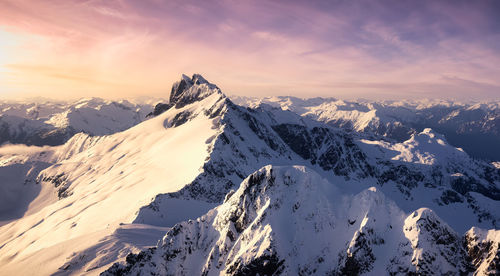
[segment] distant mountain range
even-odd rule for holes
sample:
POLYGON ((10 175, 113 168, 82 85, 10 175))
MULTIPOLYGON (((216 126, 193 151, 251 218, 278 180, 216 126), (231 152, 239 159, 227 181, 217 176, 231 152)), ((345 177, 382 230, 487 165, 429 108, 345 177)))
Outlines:
MULTIPOLYGON (((100 114, 104 106, 113 110, 87 120, 89 127, 58 146, 7 145, 0 148, 0 237, 0 274, 27 275, 34 271, 40 274, 69 275, 92 274, 115 275, 447 275, 496 275, 500 268, 500 168, 487 157, 470 157, 465 141, 461 149, 449 144, 452 134, 436 130, 435 125, 456 126, 455 134, 478 132, 481 137, 497 137, 498 116, 482 125, 482 116, 498 115, 498 106, 482 106, 404 103, 351 103, 328 99, 303 100, 287 97, 260 99, 230 99, 214 84, 195 73, 192 77, 184 76, 174 84, 168 101, 153 106, 125 105, 128 109, 111 102, 86 110, 85 114, 100 114)), ((67 108, 46 113, 44 122, 57 128, 72 124, 55 118, 67 108)), ((496 144, 489 144, 493 153, 496 144)))
POLYGON ((374 135, 374 137, 391 139, 401 142, 409 139, 412 134, 417 133, 426 128, 431 128, 437 132, 443 134, 450 143, 454 146, 462 148, 473 157, 487 160, 496 161, 500 160, 500 130, 500 102, 468 103, 440 100, 417 100, 372 102, 364 100, 358 102, 339 100, 331 98, 319 98, 303 99, 292 97, 270 97, 262 98, 240 97, 235 96, 231 98, 234 103, 244 106, 255 107, 265 104, 291 111, 303 116, 340 128, 374 135))
POLYGON ((0 143, 23 144, 40 146, 47 145, 62 145, 75 134, 81 132, 93 135, 106 135, 125 130, 143 121, 148 113, 153 110, 154 103, 133 103, 125 100, 119 101, 111 101, 98 98, 90 98, 72 102, 54 102, 46 101, 37 103, 23 102, 0 102, 0 143))

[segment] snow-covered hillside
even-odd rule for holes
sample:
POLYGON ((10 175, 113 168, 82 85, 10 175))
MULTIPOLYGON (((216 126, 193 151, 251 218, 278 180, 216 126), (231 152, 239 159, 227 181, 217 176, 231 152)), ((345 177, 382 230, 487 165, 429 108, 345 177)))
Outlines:
POLYGON ((474 157, 495 161, 500 160, 500 133, 500 102, 476 103, 464 103, 440 100, 428 100, 372 102, 364 100, 357 101, 348 101, 329 98, 319 98, 303 99, 292 97, 276 97, 256 98, 235 96, 230 98, 237 104, 254 108, 262 104, 266 104, 286 110, 290 110, 301 115, 338 127, 359 132, 369 133, 378 136, 377 139, 390 138, 401 142, 408 139, 413 133, 421 131, 426 128, 431 128, 440 133, 444 134, 449 142, 454 146, 462 148, 474 157))
MULTIPOLYGON (((224 210, 233 193, 247 176, 268 165, 285 167, 278 171, 289 172, 299 179, 311 182, 311 195, 296 198, 302 205, 314 207, 322 197, 310 200, 322 192, 345 202, 374 193, 394 211, 398 218, 383 218, 402 225, 402 219, 417 209, 417 216, 441 218, 450 226, 442 228, 432 226, 428 231, 447 231, 454 237, 458 237, 474 226, 486 229, 497 229, 500 218, 500 169, 486 162, 470 158, 467 153, 448 144, 445 137, 430 129, 415 133, 402 142, 382 141, 373 135, 348 131, 291 111, 262 104, 255 108, 246 108, 235 104, 214 84, 196 74, 191 77, 184 76, 173 85, 169 101, 152 107, 148 119, 124 131, 104 136, 77 134, 62 145, 38 147, 17 145, 0 147, 0 180, 0 223, 0 274, 27 274, 35 270, 42 274, 98 274, 117 261, 124 261, 128 254, 155 245, 155 236, 159 239, 168 231, 173 231, 208 212, 205 222, 218 217, 217 210, 224 210), (316 180, 323 184, 314 187, 316 180)), ((269 196, 274 201, 287 201, 292 192, 308 192, 300 185, 289 191, 281 184, 279 190, 271 195, 263 191, 244 201, 245 208, 255 200, 260 209, 248 213, 256 216, 268 209, 262 205, 269 196)), ((353 260, 350 251, 337 244, 332 246, 336 264, 313 266, 319 271, 350 271, 353 260)), ((431 254, 447 271, 468 269, 459 255, 454 260, 432 255, 446 248, 424 248, 416 250, 405 244, 408 252, 431 250, 431 254), (454 263, 458 267, 450 268, 447 263, 454 263)), ((239 256, 240 249, 234 249, 234 255, 219 256, 234 265, 234 275, 248 263, 272 263, 273 259, 254 259, 239 256)), ((277 214, 307 228, 311 219, 306 216, 289 214, 283 208, 277 214)), ((474 250, 486 255, 487 238, 475 234, 477 242, 462 253, 474 250)), ((309 237, 299 226, 286 225, 304 244, 309 237)), ((352 223, 360 232, 362 219, 357 210, 349 219, 357 219, 352 223)), ((247 230, 252 239, 266 238, 267 232, 247 230)), ((402 258, 401 269, 416 269, 417 265, 402 258)), ((387 269, 386 262, 374 261, 375 269, 387 269)), ((340 242, 352 241, 356 233, 351 231, 340 242)), ((302 255, 292 260, 300 266, 307 261, 302 255)), ((207 240, 200 255, 214 245, 207 240)), ((328 214, 337 210, 328 203, 325 208, 328 214)), ((191 263, 186 267, 201 268, 204 264, 191 263)), ((269 175, 271 167, 265 167, 260 174, 269 175)), ((127 257, 132 262, 146 253, 127 257)), ((389 233, 401 236, 401 227, 389 233)), ((279 243, 287 241, 288 237, 284 231, 279 243)), ((283 248, 280 254, 291 254, 291 249, 283 248)), ((486 259, 478 256, 477 263, 484 263, 486 259)), ((393 270, 398 272, 398 264, 393 262, 393 270)), ((208 239, 219 232, 207 233, 208 239)))
POLYGON ((153 102, 133 103, 125 100, 117 101, 112 101, 95 98, 90 98, 72 102, 53 102, 49 101, 37 103, 11 102, 0 102, 0 143, 39 145, 61 145, 77 133, 81 132, 92 135, 106 135, 125 130, 143 121, 148 113, 153 110, 153 102))
POLYGON ((487 253, 499 254, 492 250, 475 254, 477 261, 472 265, 469 261, 469 254, 476 252, 469 248, 481 246, 487 240, 493 243, 492 247, 497 248, 500 240, 496 232, 492 230, 486 234, 475 227, 467 233, 467 240, 460 236, 430 209, 422 208, 408 214, 374 187, 353 195, 342 193, 340 187, 330 183, 310 169, 302 166, 286 167, 266 166, 247 177, 237 191, 228 194, 224 203, 196 220, 191 220, 175 225, 156 247, 128 257, 126 265, 115 265, 103 275, 357 275, 361 274, 382 275, 465 275, 474 271, 485 272, 493 257, 487 253))
MULTIPOLYGON (((124 257, 131 250, 137 250, 138 245, 110 250, 105 247, 91 256, 84 258, 77 254, 95 246, 121 229, 123 224, 132 223, 141 207, 148 204, 157 194, 177 191, 196 177, 209 153, 210 137, 216 134, 215 121, 207 111, 221 100, 222 94, 208 84, 201 84, 209 93, 201 100, 151 119, 123 132, 108 136, 90 136, 86 134, 77 134, 63 145, 56 147, 26 147, 2 148, 1 161, 1 180, 8 176, 13 179, 0 183, 9 193, 0 193, 1 211, 4 226, 0 226, 0 274, 26 275, 35 269, 44 275, 57 272, 60 267, 78 274, 95 268, 116 261, 116 257, 124 257), (187 124, 180 126, 181 118, 177 115, 184 111, 197 115, 187 124), (75 259, 84 264, 76 264, 75 259), (13 214, 12 209, 20 211, 13 214)), ((203 211, 192 215, 196 217, 214 205, 205 204, 203 211)), ((148 232, 152 227, 144 227, 148 232)))

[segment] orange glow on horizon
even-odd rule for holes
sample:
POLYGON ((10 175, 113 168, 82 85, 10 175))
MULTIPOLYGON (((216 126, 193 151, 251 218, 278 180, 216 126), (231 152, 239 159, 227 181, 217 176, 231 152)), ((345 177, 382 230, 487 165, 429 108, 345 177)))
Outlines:
POLYGON ((375 21, 356 27, 349 23, 350 18, 294 3, 264 3, 260 6, 247 3, 207 3, 203 6, 188 2, 146 2, 141 4, 132 1, 59 1, 7 0, 0 4, 0 98, 40 96, 62 99, 95 96, 106 98, 121 98, 147 95, 167 98, 172 83, 182 74, 200 73, 223 89, 225 93, 251 96, 292 95, 301 97, 328 96, 343 98, 406 98, 468 96, 480 98, 499 98, 500 92, 499 67, 500 55, 487 45, 453 37, 444 37, 434 46, 425 46, 426 41, 408 41, 399 33, 420 31, 421 26, 408 24, 405 30, 399 30, 391 24, 375 21), (279 24, 282 15, 289 22, 283 26, 279 24), (273 13, 279 7, 280 14, 273 13))

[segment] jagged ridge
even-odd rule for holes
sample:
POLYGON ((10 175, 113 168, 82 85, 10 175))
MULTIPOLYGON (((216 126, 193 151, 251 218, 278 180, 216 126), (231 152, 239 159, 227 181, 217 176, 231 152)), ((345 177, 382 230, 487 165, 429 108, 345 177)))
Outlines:
POLYGON ((471 243, 461 237, 428 208, 419 209, 408 216, 374 187, 354 196, 343 195, 337 188, 310 169, 302 166, 288 167, 266 166, 245 179, 238 190, 230 194, 223 204, 197 219, 178 224, 170 230, 156 248, 127 257, 127 265, 116 264, 102 275, 188 275, 192 274, 207 275, 229 274, 234 275, 291 275, 358 274, 362 273, 399 275, 418 274, 468 274, 479 268, 477 264, 487 260, 476 255, 476 267, 470 263, 467 249, 471 243))

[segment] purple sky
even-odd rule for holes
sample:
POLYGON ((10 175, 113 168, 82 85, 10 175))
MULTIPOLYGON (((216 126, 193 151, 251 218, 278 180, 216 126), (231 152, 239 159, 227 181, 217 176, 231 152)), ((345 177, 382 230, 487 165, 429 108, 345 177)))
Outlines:
POLYGON ((500 1, 209 1, 171 1, 153 0, 69 1, 5 0, 0 2, 0 96, 8 97, 29 96, 44 96, 62 98, 96 96, 113 98, 145 95, 167 96, 172 82, 180 78, 180 74, 200 73, 220 86, 226 93, 251 96, 292 95, 303 97, 328 96, 343 98, 417 98, 500 99, 500 1))

